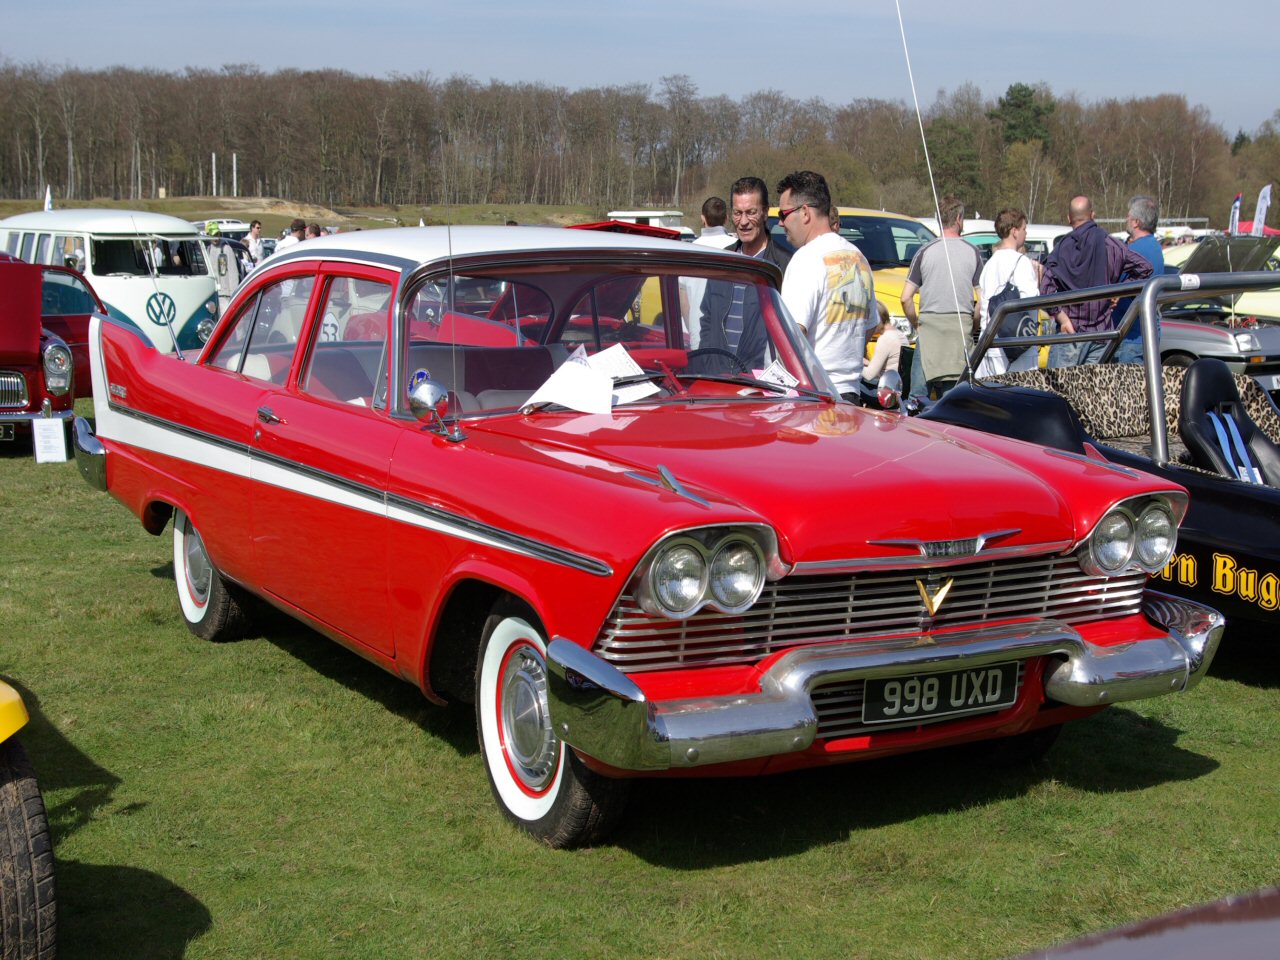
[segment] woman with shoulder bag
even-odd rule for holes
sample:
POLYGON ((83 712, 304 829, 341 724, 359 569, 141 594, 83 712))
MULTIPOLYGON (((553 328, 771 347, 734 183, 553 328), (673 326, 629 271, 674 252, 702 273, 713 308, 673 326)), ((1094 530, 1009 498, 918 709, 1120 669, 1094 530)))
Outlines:
MULTIPOLYGON (((1038 280, 1034 262, 1018 249, 1025 244, 1027 229, 1027 216, 1017 208, 1004 208, 995 218, 995 227, 999 240, 979 278, 980 329, 985 331, 992 314, 992 300, 997 298, 996 306, 1007 300, 1039 296, 1038 280)), ((976 372, 978 378, 1000 375, 1029 348, 1022 348, 1012 355, 1006 355, 1006 350, 994 348, 987 352, 976 372)), ((1000 334, 1013 336, 1020 324, 1025 324, 1028 317, 1034 326, 1037 312, 1029 311, 1019 315, 1006 314, 1000 334)))

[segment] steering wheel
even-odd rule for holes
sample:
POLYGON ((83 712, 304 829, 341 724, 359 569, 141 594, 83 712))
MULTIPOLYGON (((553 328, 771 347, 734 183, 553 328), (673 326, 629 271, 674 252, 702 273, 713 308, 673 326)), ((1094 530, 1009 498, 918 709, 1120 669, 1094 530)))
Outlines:
POLYGON ((723 348, 713 347, 704 347, 687 352, 687 360, 691 362, 697 358, 704 356, 719 356, 727 358, 734 366, 735 372, 747 374, 751 372, 748 366, 732 351, 723 348))

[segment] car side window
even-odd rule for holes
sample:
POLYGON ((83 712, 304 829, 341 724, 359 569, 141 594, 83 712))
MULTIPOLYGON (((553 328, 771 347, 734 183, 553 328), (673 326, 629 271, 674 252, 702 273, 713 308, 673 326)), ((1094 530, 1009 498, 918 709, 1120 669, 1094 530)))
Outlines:
POLYGON ((47 316, 69 316, 89 314, 97 311, 97 304, 83 281, 74 276, 54 271, 45 271, 42 287, 42 315, 47 316))
POLYGON ((278 385, 283 385, 287 379, 294 351, 302 329, 309 299, 315 284, 315 276, 287 278, 265 286, 259 293, 258 305, 240 373, 278 385))
POLYGON ((311 395, 361 406, 372 406, 375 385, 385 365, 385 347, 391 312, 392 286, 386 282, 354 277, 338 276, 329 278, 312 332, 312 341, 306 368, 300 378, 300 390, 311 395))
POLYGON ((252 330, 261 295, 255 295, 243 306, 234 320, 227 335, 208 363, 219 368, 239 372, 245 346, 252 330))

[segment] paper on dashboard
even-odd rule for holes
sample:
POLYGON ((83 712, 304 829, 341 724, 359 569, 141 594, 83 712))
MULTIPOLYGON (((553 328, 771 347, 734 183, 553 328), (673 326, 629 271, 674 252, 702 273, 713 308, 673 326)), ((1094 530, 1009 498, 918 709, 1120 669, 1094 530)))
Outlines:
POLYGON ((560 365, 529 399, 525 404, 525 408, 541 404, 554 403, 570 409, 586 413, 611 414, 613 393, 613 379, 574 357, 560 365))

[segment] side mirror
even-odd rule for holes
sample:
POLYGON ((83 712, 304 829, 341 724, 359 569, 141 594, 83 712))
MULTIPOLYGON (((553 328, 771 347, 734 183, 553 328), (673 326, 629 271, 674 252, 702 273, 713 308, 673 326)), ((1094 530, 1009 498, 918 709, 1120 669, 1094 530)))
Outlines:
POLYGON ((448 411, 448 391, 441 385, 429 379, 424 379, 416 384, 411 390, 409 400, 410 411, 418 420, 429 422, 434 428, 442 428, 444 418, 448 411))
POLYGON ((877 400, 881 408, 887 410, 893 410, 901 408, 902 392, 902 379, 898 371, 886 370, 881 376, 878 383, 877 400))

